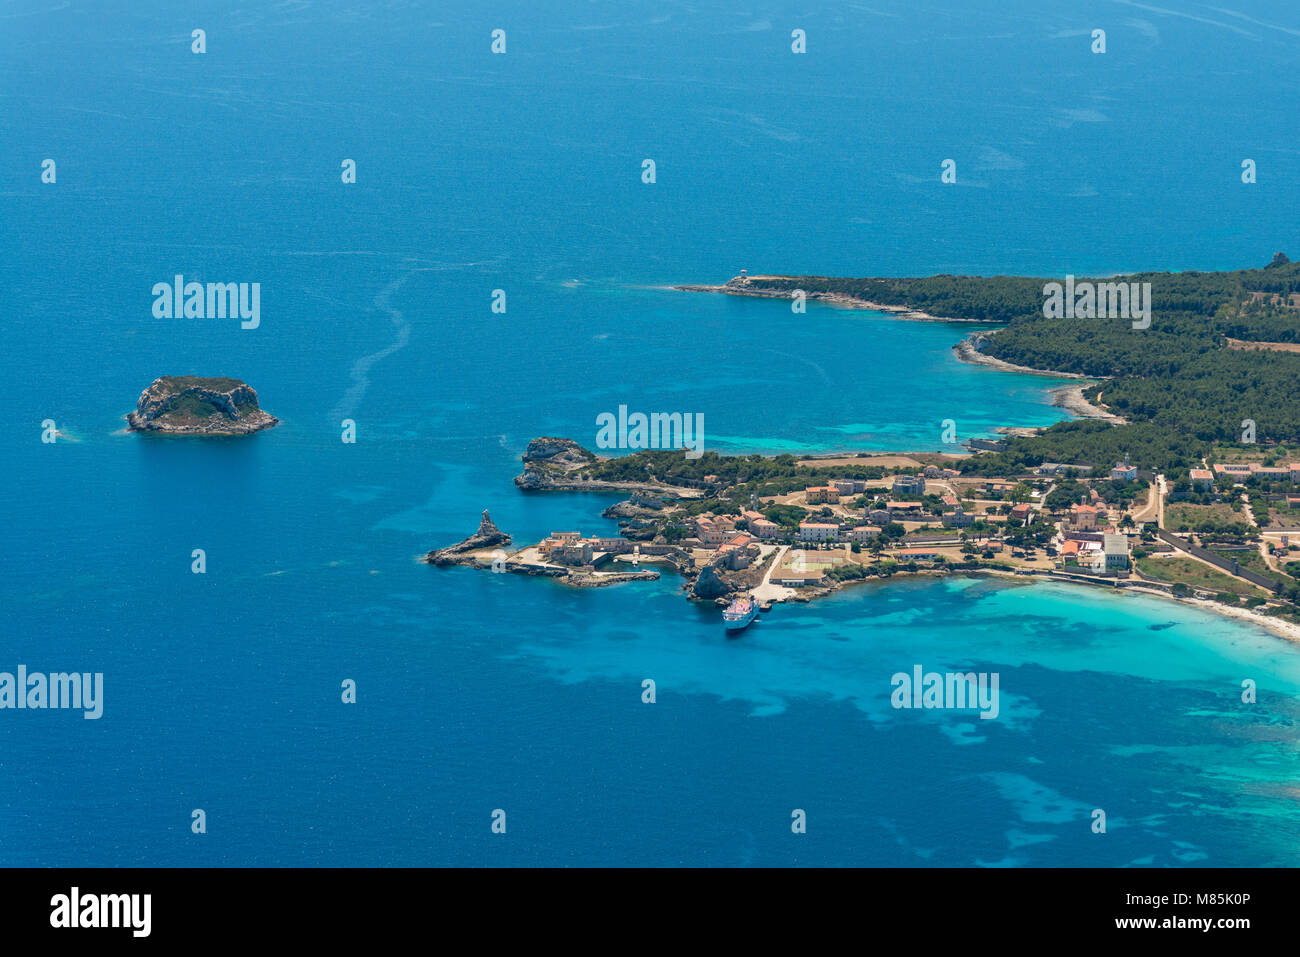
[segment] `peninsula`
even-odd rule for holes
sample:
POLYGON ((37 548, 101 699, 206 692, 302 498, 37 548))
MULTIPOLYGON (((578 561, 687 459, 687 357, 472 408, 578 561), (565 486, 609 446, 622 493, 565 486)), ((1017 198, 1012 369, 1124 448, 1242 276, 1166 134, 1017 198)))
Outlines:
POLYGON ((165 376, 157 379, 141 393, 136 409, 127 416, 128 430, 170 434, 224 436, 248 434, 275 426, 280 421, 259 408, 257 392, 239 379, 221 377, 165 376))
MULTIPOLYGON (((1162 594, 1251 620, 1300 641, 1300 305, 1300 267, 1279 253, 1265 268, 1222 272, 1148 273, 1095 281, 1097 288, 1149 285, 1149 323, 1092 317, 1089 309, 1053 317, 1043 303, 1052 279, 1002 276, 856 279, 740 275, 719 286, 680 286, 681 290, 792 299, 796 290, 834 305, 883 310, 910 320, 979 322, 985 327, 953 344, 959 360, 1081 380, 1057 400, 1082 418, 1041 429, 1003 427, 999 439, 971 439, 960 453, 836 453, 818 456, 683 454, 683 450, 643 450, 612 459, 598 456, 571 439, 544 437, 529 443, 516 484, 523 493, 593 491, 628 495, 602 512, 621 524, 615 537, 560 530, 526 549, 496 552, 495 567, 589 586, 627 580, 626 570, 652 561, 679 572, 687 598, 725 603, 734 593, 749 594, 762 605, 815 598, 855 581, 905 574, 995 574, 1052 578, 1162 594)), ((488 567, 493 561, 483 551, 461 554, 457 563, 488 567)), ((1067 288, 1090 288, 1093 281, 1068 277, 1067 288)))

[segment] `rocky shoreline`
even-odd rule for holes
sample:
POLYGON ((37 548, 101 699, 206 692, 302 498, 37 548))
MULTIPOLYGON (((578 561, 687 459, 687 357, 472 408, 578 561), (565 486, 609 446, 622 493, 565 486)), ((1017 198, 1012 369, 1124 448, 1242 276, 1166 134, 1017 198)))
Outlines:
MULTIPOLYGON (((807 293, 807 299, 846 309, 868 310, 890 314, 896 318, 943 323, 989 324, 981 320, 935 316, 909 307, 878 303, 843 294, 812 291, 807 293)), ((736 296, 790 300, 790 293, 783 291, 730 283, 720 285, 677 285, 669 287, 674 291, 719 293, 736 296)), ((769 277, 749 277, 753 280, 769 277)))
POLYGON ((542 566, 523 562, 507 555, 505 548, 512 544, 512 537, 499 529, 491 519, 488 511, 484 509, 477 531, 454 545, 430 551, 423 559, 425 563, 439 567, 460 566, 539 577, 547 577, 572 587, 600 587, 627 581, 656 580, 661 576, 657 570, 644 569, 628 572, 589 572, 582 569, 556 566, 542 566))
MULTIPOLYGON (((1228 606, 1214 601, 1184 597, 1151 582, 1092 579, 1077 574, 1018 568, 995 564, 962 563, 938 567, 894 567, 887 573, 831 580, 765 598, 760 605, 765 611, 774 603, 808 603, 856 584, 920 576, 993 576, 1025 583, 1052 581, 1107 588, 1119 592, 1132 592, 1164 598, 1256 625, 1281 638, 1300 644, 1300 624, 1250 609, 1228 606)), ((599 587, 631 581, 654 581, 662 577, 659 570, 599 571, 594 565, 578 566, 547 562, 529 554, 536 546, 507 554, 506 548, 512 544, 512 537, 499 529, 485 509, 476 532, 451 546, 430 551, 422 560, 440 567, 457 566, 547 578, 569 587, 582 588, 599 587)), ((682 594, 690 600, 726 605, 736 593, 753 592, 765 583, 771 563, 780 559, 780 550, 770 551, 758 563, 734 570, 717 558, 700 564, 682 549, 661 548, 642 560, 662 563, 683 576, 682 594)), ((544 438, 532 442, 524 458, 534 464, 551 460, 556 468, 569 470, 599 458, 568 439, 544 438)), ((606 514, 627 515, 634 524, 639 513, 653 513, 659 509, 632 505, 630 501, 606 508, 606 514)), ((608 557, 599 561, 606 566, 623 559, 608 557)), ((585 488, 588 483, 574 482, 572 487, 585 488)))
POLYGON ((525 470, 512 481, 522 491, 603 491, 658 494, 667 492, 684 498, 699 497, 702 490, 672 486, 664 483, 626 482, 588 479, 573 476, 584 467, 605 460, 569 439, 557 437, 540 437, 529 442, 522 459, 525 470))
POLYGON ((977 333, 962 340, 953 347, 953 352, 960 361, 1006 371, 1057 378, 1077 379, 1081 384, 1060 386, 1049 390, 1053 405, 1080 417, 1105 420, 1117 425, 1128 424, 1126 419, 1088 401, 1083 394, 1084 390, 1097 380, 1080 374, 1038 369, 1014 364, 983 353, 979 347, 989 339, 985 334, 977 333))
POLYGON ((500 548, 512 544, 511 536, 501 531, 492 521, 488 511, 484 509, 477 532, 455 544, 441 549, 431 550, 424 559, 429 564, 444 566, 458 564, 479 564, 472 554, 486 549, 500 548))
MULTIPOLYGON (((1076 373, 1040 369, 1014 364, 983 353, 980 348, 989 339, 985 333, 976 333, 963 339, 953 347, 953 352, 960 361, 1001 370, 1048 377, 1073 379, 1095 383, 1095 379, 1076 373)), ((907 307, 877 303, 842 294, 810 292, 808 298, 841 307, 885 312, 902 319, 932 322, 989 324, 981 320, 940 317, 907 307)), ((1118 425, 1127 423, 1126 419, 1088 401, 1083 395, 1084 386, 1066 386, 1051 390, 1053 404, 1081 417, 1106 420, 1118 425)), ((743 297, 789 299, 789 293, 783 290, 774 290, 733 281, 720 285, 679 285, 670 287, 675 291, 720 293, 743 297)), ((767 278, 788 278, 784 277, 749 277, 751 282, 767 278)))
POLYGON ((1079 385, 1063 386, 1050 390, 1053 400, 1053 405, 1064 409, 1079 417, 1105 420, 1117 425, 1128 424, 1126 419, 1088 401, 1083 394, 1085 386, 1079 385))
POLYGON ((1006 371, 1010 371, 1047 377, 1095 381, 1081 374, 1041 369, 1018 365, 988 355, 980 351, 980 345, 989 340, 986 334, 977 333, 962 340, 953 347, 953 351, 959 360, 972 364, 981 365, 1006 371))

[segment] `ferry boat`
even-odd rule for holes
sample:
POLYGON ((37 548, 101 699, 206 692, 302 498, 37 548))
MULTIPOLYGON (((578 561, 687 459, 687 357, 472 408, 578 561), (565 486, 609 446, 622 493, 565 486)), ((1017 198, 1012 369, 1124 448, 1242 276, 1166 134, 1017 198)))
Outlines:
POLYGON ((747 627, 758 615, 758 603, 751 597, 742 597, 734 600, 723 612, 723 620, 727 631, 740 631, 747 627))

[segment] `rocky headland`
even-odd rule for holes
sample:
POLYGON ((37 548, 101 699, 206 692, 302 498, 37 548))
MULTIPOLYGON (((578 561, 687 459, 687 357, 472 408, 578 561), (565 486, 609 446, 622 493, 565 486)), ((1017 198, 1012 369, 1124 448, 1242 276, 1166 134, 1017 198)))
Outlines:
POLYGON ((501 531, 491 519, 488 511, 484 509, 477 532, 459 542, 447 547, 430 551, 425 557, 424 562, 441 567, 462 566, 550 578, 573 587, 596 587, 628 581, 643 580, 657 580, 661 573, 652 569, 638 569, 622 572, 598 571, 594 568, 540 563, 521 559, 521 553, 507 554, 506 547, 512 544, 512 536, 501 531))
POLYGON ((646 483, 600 480, 594 480, 583 474, 583 468, 605 460, 571 439, 558 437, 540 437, 529 442, 522 457, 524 471, 513 479, 515 486, 524 491, 606 491, 660 493, 667 491, 685 497, 697 497, 700 490, 678 488, 662 483, 646 483))
MULTIPOLYGON (((760 298, 791 299, 791 291, 788 287, 791 281, 799 277, 767 275, 736 276, 721 285, 678 285, 670 287, 677 291, 722 293, 727 295, 760 298)), ((880 303, 843 293, 812 290, 805 293, 807 300, 818 301, 841 308, 865 310, 889 314, 897 318, 919 321, 950 323, 977 322, 981 320, 936 316, 923 311, 905 306, 880 303)))
POLYGON ((442 566, 461 564, 479 564, 473 553, 488 549, 502 548, 511 544, 512 540, 510 535, 501 531, 492 521, 488 511, 484 509, 477 531, 461 541, 445 548, 430 551, 425 559, 426 563, 442 566))

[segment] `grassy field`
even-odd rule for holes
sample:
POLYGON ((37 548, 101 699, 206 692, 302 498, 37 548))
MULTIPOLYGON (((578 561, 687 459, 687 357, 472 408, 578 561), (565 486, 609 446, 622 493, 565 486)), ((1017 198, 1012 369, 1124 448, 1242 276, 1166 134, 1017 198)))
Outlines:
POLYGON ((1215 444, 1208 456, 1210 462, 1225 463, 1260 462, 1272 461, 1282 465, 1300 459, 1300 447, 1281 445, 1265 449, 1257 447, 1249 447, 1237 444, 1215 444))
POLYGON ((1270 572, 1263 557, 1257 549, 1242 549, 1216 548, 1208 545, 1209 550, 1229 561, 1237 561, 1241 567, 1247 568, 1262 573, 1270 572))
POLYGON ((1274 579, 1281 580, 1285 577, 1268 566, 1263 556, 1256 549, 1246 550, 1210 550, 1230 561, 1236 560, 1241 568, 1247 569, 1274 579))
POLYGON ((1269 597, 1265 591, 1246 582, 1240 581, 1197 560, 1181 556, 1168 558, 1149 556, 1137 560, 1137 567, 1144 576, 1169 583, 1183 583, 1195 589, 1217 593, 1230 593, 1246 596, 1269 597))
POLYGON ((1270 503, 1269 509, 1268 526, 1275 528, 1295 528, 1300 527, 1300 508, 1290 508, 1283 502, 1270 503))
POLYGON ((1202 505, 1181 502, 1168 504, 1165 511, 1165 527, 1176 532, 1204 528, 1215 528, 1236 523, 1246 523, 1247 519, 1244 511, 1235 511, 1226 503, 1202 505))

